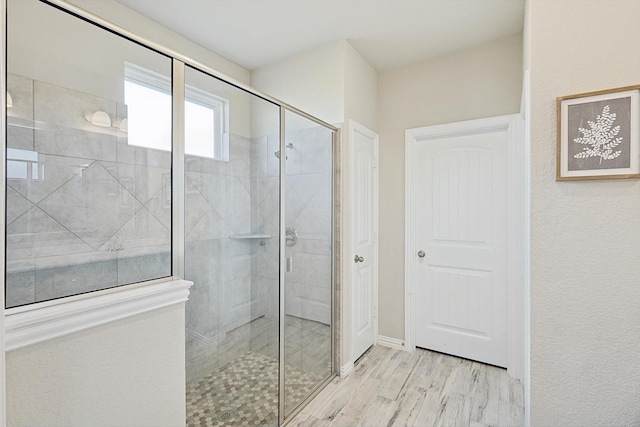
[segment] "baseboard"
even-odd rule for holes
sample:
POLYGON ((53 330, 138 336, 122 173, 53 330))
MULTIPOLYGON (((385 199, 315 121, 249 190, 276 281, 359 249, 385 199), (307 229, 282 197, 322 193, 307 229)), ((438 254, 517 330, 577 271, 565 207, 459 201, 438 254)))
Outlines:
POLYGON ((379 335, 377 340, 377 344, 383 346, 399 350, 403 350, 405 349, 404 342, 403 340, 398 339, 379 335))
POLYGON ((347 377, 353 370, 354 368, 354 362, 350 361, 349 360, 346 364, 340 367, 340 377, 343 378, 347 377))

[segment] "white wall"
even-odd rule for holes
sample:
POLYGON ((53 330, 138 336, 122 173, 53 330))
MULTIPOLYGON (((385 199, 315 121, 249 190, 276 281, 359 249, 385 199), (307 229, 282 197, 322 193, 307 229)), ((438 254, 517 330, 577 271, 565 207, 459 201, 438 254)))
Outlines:
POLYGON ((405 129, 514 113, 519 113, 522 87, 522 37, 517 35, 478 46, 467 50, 424 62, 381 72, 378 77, 378 110, 380 137, 380 230, 379 267, 380 335, 401 339, 404 335, 404 158, 405 129))
POLYGON ((344 121, 347 122, 352 119, 372 130, 377 130, 377 79, 378 73, 349 43, 345 43, 344 58, 344 121))
POLYGON ((172 306, 7 353, 6 358, 7 426, 99 426, 176 427, 185 424, 184 321, 184 302, 172 306))
MULTIPOLYGON (((323 120, 329 123, 341 123, 344 119, 344 57, 345 41, 339 41, 310 50, 275 63, 251 71, 251 83, 253 87, 323 120)), ((253 133, 257 135, 274 133, 267 130, 262 133, 253 133)))
POLYGON ((555 182, 556 150, 556 97, 640 83, 640 29, 636 22, 640 12, 640 2, 611 0, 546 2, 534 0, 531 4, 531 245, 531 424, 535 426, 640 425, 640 285, 640 180, 618 180, 555 182))
POLYGON ((250 75, 249 71, 180 35, 162 26, 142 15, 113 0, 69 0, 69 2, 97 15, 130 31, 171 49, 179 53, 204 64, 234 79, 246 84, 250 83, 250 75))

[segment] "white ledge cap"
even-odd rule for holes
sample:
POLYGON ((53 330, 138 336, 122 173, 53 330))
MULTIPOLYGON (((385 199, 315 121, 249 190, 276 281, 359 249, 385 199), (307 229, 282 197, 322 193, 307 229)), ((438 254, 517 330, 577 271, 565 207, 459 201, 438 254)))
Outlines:
POLYGON ((187 301, 193 282, 176 279, 165 280, 136 284, 49 301, 6 310, 5 321, 5 350, 10 351, 74 333, 129 317, 187 301))

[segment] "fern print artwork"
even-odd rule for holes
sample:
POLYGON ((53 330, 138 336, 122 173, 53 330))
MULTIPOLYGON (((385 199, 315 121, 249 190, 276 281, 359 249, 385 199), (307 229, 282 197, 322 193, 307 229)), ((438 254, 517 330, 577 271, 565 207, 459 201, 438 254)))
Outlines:
POLYGON ((630 97, 621 98, 579 103, 567 106, 567 166, 569 171, 578 171, 601 170, 629 168, 630 164, 631 130, 631 106, 630 97))
POLYGON ((623 138, 617 135, 620 133, 620 125, 613 126, 617 116, 616 113, 611 112, 610 105, 605 105, 601 114, 597 116, 596 120, 587 122, 589 129, 581 128, 577 130, 583 135, 572 140, 576 143, 586 145, 581 152, 574 155, 574 158, 581 159, 595 157, 599 158, 599 165, 604 160, 612 160, 618 157, 622 154, 621 150, 613 150, 622 143, 623 138))

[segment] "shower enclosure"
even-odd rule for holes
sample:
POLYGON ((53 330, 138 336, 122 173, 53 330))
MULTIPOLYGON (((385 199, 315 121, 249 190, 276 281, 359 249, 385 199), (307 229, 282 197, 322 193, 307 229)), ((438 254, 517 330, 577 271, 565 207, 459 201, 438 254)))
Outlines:
MULTIPOLYGON (((229 157, 221 161, 185 153, 185 278, 194 282, 187 308, 187 425, 205 425, 208 417, 222 425, 239 425, 246 421, 253 425, 278 425, 278 412, 285 418, 332 374, 332 289, 333 207, 332 194, 333 130, 191 67, 185 68, 185 89, 216 95, 227 105, 229 116, 236 118, 224 124, 222 152, 229 157), (244 108, 244 114, 236 113, 235 108, 244 108)), ((187 113, 184 125, 192 120, 187 113)))
POLYGON ((139 286, 179 277, 194 282, 186 309, 186 341, 187 425, 281 425, 334 375, 334 151, 336 128, 228 78, 199 63, 120 28, 63 1, 9 0, 7 6, 7 217, 6 300, 8 309, 123 286, 139 286))

